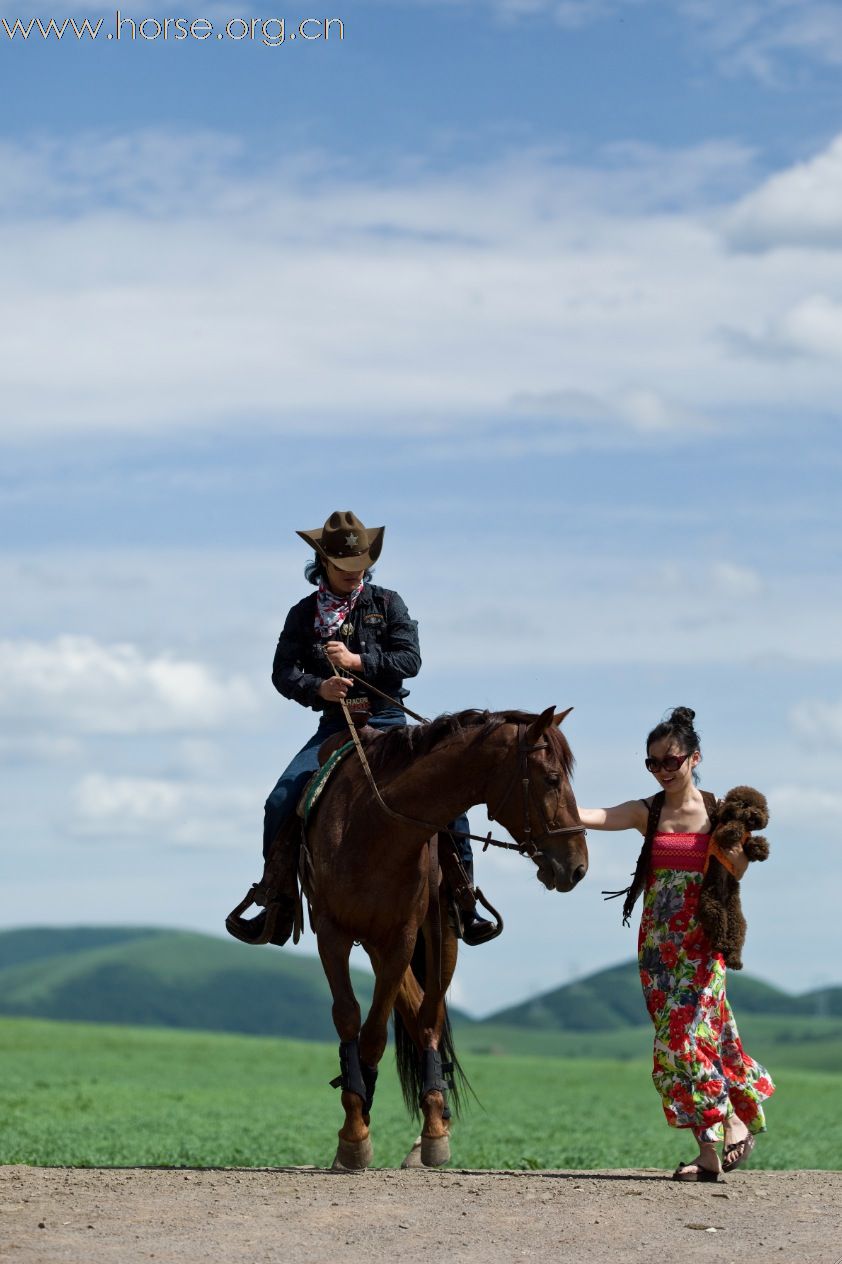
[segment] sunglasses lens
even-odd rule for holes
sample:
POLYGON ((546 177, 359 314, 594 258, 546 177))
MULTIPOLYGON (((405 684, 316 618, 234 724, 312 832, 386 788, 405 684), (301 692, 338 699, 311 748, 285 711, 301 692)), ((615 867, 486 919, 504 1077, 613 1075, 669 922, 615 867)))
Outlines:
POLYGON ((687 756, 680 757, 673 755, 667 755, 663 760, 651 757, 645 759, 645 767, 651 772, 657 772, 661 770, 668 772, 675 772, 682 766, 687 756))

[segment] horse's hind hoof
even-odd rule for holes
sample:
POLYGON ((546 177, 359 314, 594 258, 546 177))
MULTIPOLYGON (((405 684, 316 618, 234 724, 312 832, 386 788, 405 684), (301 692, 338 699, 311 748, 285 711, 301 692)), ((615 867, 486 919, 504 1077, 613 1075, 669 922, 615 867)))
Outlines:
POLYGON ((358 1142, 348 1142, 340 1137, 338 1147, 330 1170, 336 1172, 364 1172, 373 1160, 373 1147, 368 1137, 358 1142))
POLYGON ((416 1139, 411 1149, 400 1165, 402 1170, 413 1169, 417 1169, 423 1166, 421 1155, 422 1143, 422 1137, 419 1135, 416 1139))
POLYGON ((451 1157, 450 1142, 449 1134, 439 1137, 429 1137, 422 1135, 421 1139, 420 1154, 421 1164, 425 1167, 439 1167, 449 1162, 451 1157))

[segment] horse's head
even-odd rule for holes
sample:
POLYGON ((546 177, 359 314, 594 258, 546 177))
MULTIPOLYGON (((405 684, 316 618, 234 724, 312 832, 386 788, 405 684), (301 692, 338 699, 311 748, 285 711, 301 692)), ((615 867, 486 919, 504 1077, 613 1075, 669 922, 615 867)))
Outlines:
POLYGON ((533 721, 515 724, 516 737, 511 741, 503 775, 503 792, 489 807, 489 819, 498 819, 516 840, 521 851, 536 863, 539 879, 548 890, 570 891, 584 878, 588 867, 588 854, 584 827, 581 823, 570 780, 574 757, 560 727, 572 708, 558 714, 550 707, 533 721))

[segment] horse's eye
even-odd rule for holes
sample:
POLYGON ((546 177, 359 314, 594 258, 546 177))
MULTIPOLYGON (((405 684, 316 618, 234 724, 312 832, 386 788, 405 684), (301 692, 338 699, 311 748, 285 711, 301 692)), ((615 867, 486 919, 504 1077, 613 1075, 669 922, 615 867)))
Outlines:
POLYGON ((551 786, 557 787, 560 783, 560 778, 558 774, 554 773, 547 773, 545 776, 546 783, 551 786))

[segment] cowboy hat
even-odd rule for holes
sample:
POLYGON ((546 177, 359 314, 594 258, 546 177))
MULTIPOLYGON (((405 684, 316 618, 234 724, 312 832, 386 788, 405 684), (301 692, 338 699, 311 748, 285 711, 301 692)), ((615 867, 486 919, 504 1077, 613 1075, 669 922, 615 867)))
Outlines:
POLYGON ((355 571, 367 569, 375 563, 381 552, 385 526, 368 530, 351 511, 334 511, 325 522, 323 528, 310 531, 300 530, 296 532, 323 558, 344 571, 355 571))

